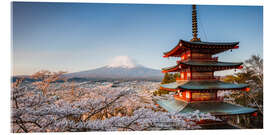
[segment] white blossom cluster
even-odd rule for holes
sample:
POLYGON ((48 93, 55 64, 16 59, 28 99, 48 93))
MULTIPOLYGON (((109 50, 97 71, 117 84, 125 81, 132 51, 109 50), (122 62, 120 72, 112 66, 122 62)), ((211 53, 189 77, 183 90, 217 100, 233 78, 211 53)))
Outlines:
POLYGON ((136 82, 124 82, 119 84, 119 87, 112 87, 112 83, 108 82, 102 83, 93 83, 88 82, 71 84, 72 83, 52 83, 48 84, 47 95, 44 95, 36 86, 36 90, 33 85, 27 85, 21 83, 12 89, 12 132, 63 132, 70 131, 74 132, 79 131, 122 131, 145 130, 176 129, 190 129, 201 128, 196 123, 197 121, 204 120, 216 120, 216 118, 208 114, 204 114, 197 111, 193 113, 184 114, 164 112, 160 111, 155 105, 150 90, 158 87, 157 83, 145 82, 136 82), (74 89, 74 93, 70 94, 71 89, 74 89))

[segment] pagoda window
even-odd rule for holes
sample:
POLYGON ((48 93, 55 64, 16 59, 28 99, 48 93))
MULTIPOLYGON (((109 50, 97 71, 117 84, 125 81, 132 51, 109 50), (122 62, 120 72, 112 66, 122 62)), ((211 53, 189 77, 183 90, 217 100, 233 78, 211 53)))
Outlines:
POLYGON ((181 54, 181 61, 183 61, 187 60, 191 58, 191 51, 189 50, 184 52, 181 54))
POLYGON ((182 61, 185 60, 185 55, 182 55, 181 58, 182 61))
POLYGON ((189 49, 186 53, 186 58, 189 59, 191 58, 191 51, 189 49))
POLYGON ((192 55, 189 53, 188 52, 187 57, 190 57, 192 55))
POLYGON ((184 80, 184 72, 181 72, 181 79, 184 80))
POLYGON ((186 98, 189 99, 191 98, 191 94, 188 90, 186 93, 186 98))
POLYGON ((187 80, 187 72, 184 72, 184 80, 187 80))
POLYGON ((187 79, 190 79, 191 77, 191 73, 189 72, 187 72, 187 79))
POLYGON ((180 80, 187 80, 188 78, 188 73, 185 71, 184 71, 180 73, 180 80))
POLYGON ((180 93, 179 91, 179 96, 182 97, 183 96, 181 91, 180 93))

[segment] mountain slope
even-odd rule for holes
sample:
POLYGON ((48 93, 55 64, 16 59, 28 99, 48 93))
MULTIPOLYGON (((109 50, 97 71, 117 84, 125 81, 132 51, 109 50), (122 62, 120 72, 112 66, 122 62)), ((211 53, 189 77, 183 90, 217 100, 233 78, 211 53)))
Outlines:
POLYGON ((99 79, 135 79, 160 80, 163 76, 160 70, 159 70, 148 68, 141 66, 136 66, 131 68, 123 67, 120 66, 116 67, 105 66, 103 67, 91 70, 84 71, 66 74, 65 76, 71 78, 80 78, 99 79))
POLYGON ((100 68, 84 71, 66 74, 65 75, 66 77, 71 78, 85 78, 98 80, 103 79, 126 79, 124 80, 137 79, 156 80, 161 80, 163 76, 160 70, 153 69, 145 67, 136 63, 135 60, 134 60, 127 56, 116 56, 118 57, 114 57, 108 65, 100 68))

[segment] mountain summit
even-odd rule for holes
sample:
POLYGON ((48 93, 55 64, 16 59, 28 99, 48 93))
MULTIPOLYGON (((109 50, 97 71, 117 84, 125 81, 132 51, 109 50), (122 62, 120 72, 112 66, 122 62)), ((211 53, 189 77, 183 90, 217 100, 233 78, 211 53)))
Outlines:
POLYGON ((65 75, 66 77, 73 78, 85 78, 97 80, 115 79, 132 80, 142 79, 147 80, 161 80, 163 76, 161 72, 161 70, 159 70, 148 68, 138 64, 128 56, 117 56, 106 66, 90 70, 66 74, 65 75))
POLYGON ((136 62, 129 57, 127 56, 118 56, 114 58, 107 67, 116 68, 116 67, 129 68, 133 68, 139 65, 137 64, 136 63, 136 62))

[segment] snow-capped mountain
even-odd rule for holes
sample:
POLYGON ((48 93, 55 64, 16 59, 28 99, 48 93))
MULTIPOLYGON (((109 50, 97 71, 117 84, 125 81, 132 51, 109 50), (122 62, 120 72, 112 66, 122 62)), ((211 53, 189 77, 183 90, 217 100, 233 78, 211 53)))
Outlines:
POLYGON ((120 67, 121 68, 135 68, 136 66, 140 66, 135 62, 136 61, 127 56, 118 56, 114 58, 107 67, 114 68, 120 67))
POLYGON ((138 64, 133 60, 127 56, 117 56, 106 66, 99 68, 78 72, 66 74, 65 76, 71 78, 80 78, 99 79, 138 79, 157 80, 161 80, 163 76, 163 75, 160 70, 159 70, 148 68, 138 64))

